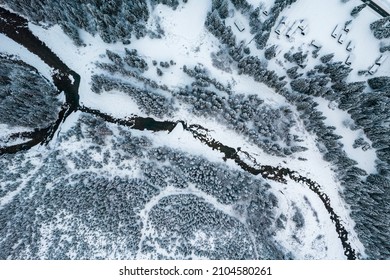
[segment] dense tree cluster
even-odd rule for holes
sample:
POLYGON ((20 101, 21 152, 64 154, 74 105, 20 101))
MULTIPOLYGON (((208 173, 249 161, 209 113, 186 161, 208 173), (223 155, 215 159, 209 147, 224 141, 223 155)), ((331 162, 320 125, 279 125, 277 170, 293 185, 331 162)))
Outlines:
POLYGON ((284 54, 284 58, 286 58, 286 60, 292 63, 294 63, 301 67, 301 68, 305 68, 305 64, 307 60, 308 54, 301 51, 298 52, 294 53, 293 54, 289 52, 288 52, 284 54))
MULTIPOLYGON (((255 233, 256 240, 262 249, 260 258, 272 258, 277 259, 285 257, 281 250, 270 237, 275 223, 275 216, 273 212, 278 204, 276 197, 266 191, 269 186, 261 184, 263 183, 242 172, 233 172, 216 164, 211 164, 203 158, 199 157, 185 155, 180 152, 174 151, 168 148, 163 147, 150 150, 149 157, 164 163, 164 168, 158 174, 157 180, 159 180, 160 175, 168 173, 169 175, 162 175, 167 178, 172 173, 165 167, 167 160, 171 164, 175 173, 182 177, 184 181, 195 185, 195 187, 210 195, 217 198, 220 203, 227 204, 236 204, 238 210, 244 207, 240 215, 248 214, 249 228, 255 233)), ((180 229, 185 232, 184 228, 192 228, 192 224, 181 224, 180 229)), ((180 182, 178 188, 183 188, 180 182)), ((158 167, 154 164, 154 168, 158 167)))
MULTIPOLYGON (((119 74, 127 78, 131 78, 136 80, 137 82, 141 82, 145 88, 157 89, 159 88, 165 90, 167 90, 165 86, 161 86, 157 84, 158 83, 154 81, 148 78, 147 78, 140 74, 138 74, 142 71, 137 69, 131 68, 130 70, 122 64, 118 64, 104 63, 97 62, 96 65, 98 67, 109 72, 111 74, 119 74)), ((96 91, 92 86, 92 90, 95 92, 96 91)))
POLYGON ((296 208, 295 206, 294 216, 293 214, 292 220, 296 225, 296 226, 298 229, 303 228, 305 224, 305 220, 303 215, 299 208, 296 208))
MULTIPOLYGON (((276 217, 274 211, 274 209, 278 207, 278 201, 275 195, 271 193, 265 195, 261 189, 257 189, 253 198, 250 202, 246 210, 248 216, 247 220, 248 220, 249 227, 255 234, 255 238, 257 243, 262 244, 262 247, 260 249, 265 256, 265 258, 280 259, 284 259, 289 258, 289 253, 284 252, 276 242, 270 242, 270 238, 269 234, 272 235, 274 230, 277 226, 277 220, 275 221, 276 217), (265 228, 272 229, 268 231, 261 230, 265 228)), ((286 216, 282 213, 281 215, 286 216)))
POLYGON ((152 248, 159 247, 170 253, 183 259, 187 259, 194 255, 198 257, 210 259, 256 259, 254 247, 247 231, 243 225, 237 220, 214 208, 212 204, 208 203, 204 200, 193 195, 183 195, 168 196, 161 199, 157 205, 153 207, 149 215, 150 221, 158 237, 154 239, 149 239, 144 241, 143 248, 152 248), (173 223, 166 221, 176 221, 173 223))
POLYGON ((150 0, 152 5, 162 4, 172 7, 174 9, 178 8, 179 2, 178 0, 150 0))
POLYGON ((316 96, 323 96, 327 94, 329 94, 329 90, 326 86, 329 82, 331 80, 324 75, 318 75, 311 78, 296 78, 290 82, 291 88, 295 91, 306 94, 316 96))
MULTIPOLYGON (((247 137, 257 145, 262 148, 267 152, 273 154, 286 155, 306 149, 299 146, 294 146, 294 136, 290 134, 290 129, 295 123, 291 110, 287 107, 273 108, 264 104, 262 100, 256 95, 252 95, 234 94, 228 91, 221 95, 212 89, 209 89, 210 83, 210 78, 206 78, 207 74, 201 68, 197 67, 192 70, 185 68, 185 71, 195 78, 196 80, 191 87, 184 88, 177 93, 177 97, 190 105, 193 113, 200 116, 213 117, 230 128, 247 137)), ((221 91, 225 88, 218 84, 213 85, 221 91)))
MULTIPOLYGON (((97 62, 96 66, 108 72, 109 74, 92 75, 92 81, 91 88, 93 92, 98 93, 105 91, 117 90, 126 93, 132 97, 142 111, 149 115, 153 115, 160 118, 172 116, 174 110, 172 98, 166 96, 164 93, 170 92, 166 85, 160 85, 155 81, 143 76, 142 73, 148 70, 149 66, 145 59, 134 49, 130 50, 125 48, 124 56, 108 50, 106 52, 107 56, 112 63, 97 62), (118 78, 119 73, 123 78, 118 78)), ((174 65, 173 61, 169 62, 161 62, 164 67, 174 65)), ((156 68, 158 72, 163 73, 160 68, 156 68)), ((157 65, 157 60, 153 64, 157 65)))
POLYGON ((378 76, 380 77, 375 77, 367 80, 369 87, 375 91, 390 92, 390 77, 386 76, 378 76))
POLYGON ((216 68, 229 73, 232 73, 232 66, 234 62, 234 61, 230 56, 227 50, 220 50, 217 52, 212 52, 211 55, 212 61, 212 65, 216 68))
POLYGON ((93 75, 92 78, 92 90, 96 93, 101 93, 103 90, 107 92, 114 90, 118 90, 127 94, 134 99, 140 109, 147 115, 152 115, 161 118, 172 115, 174 109, 173 106, 173 100, 162 95, 156 92, 152 92, 149 90, 141 89, 136 87, 132 84, 121 80, 104 75, 93 75))
POLYGON ((388 16, 380 19, 370 24, 370 27, 374 34, 375 38, 380 39, 385 39, 390 38, 390 27, 389 29, 390 23, 390 16, 388 16))
POLYGON ((269 47, 265 50, 264 55, 267 60, 270 60, 276 56, 276 52, 277 46, 275 45, 273 45, 269 47))
POLYGON ((140 238, 140 223, 137 211, 154 195, 158 193, 157 189, 137 179, 127 179, 116 177, 112 179, 108 179, 93 172, 84 171, 56 181, 52 183, 50 188, 45 187, 51 183, 43 184, 38 179, 35 183, 32 179, 17 197, 0 212, 1 233, 0 254, 0 259, 63 259, 76 258, 80 259, 113 258, 134 258, 140 238), (102 247, 101 242, 102 241, 107 244, 102 247))
POLYGON ((139 72, 143 73, 143 72, 148 70, 148 65, 146 61, 139 55, 136 49, 132 49, 130 50, 126 48, 125 49, 125 56, 123 57, 118 54, 113 52, 109 50, 106 50, 107 57, 116 65, 120 67, 124 68, 123 62, 124 62, 132 69, 138 70, 139 72))
POLYGON ((320 57, 320 61, 323 63, 327 63, 331 61, 333 59, 334 55, 332 52, 331 54, 323 55, 324 56, 320 57))
POLYGON ((138 54, 136 49, 132 49, 132 50, 125 49, 126 54, 124 58, 124 60, 127 64, 129 66, 138 69, 140 69, 142 73, 143 72, 148 70, 148 65, 146 61, 141 57, 138 54))
POLYGON ((192 86, 207 87, 213 85, 217 90, 222 91, 230 95, 232 92, 229 85, 227 86, 223 85, 222 83, 217 81, 215 78, 211 78, 207 70, 204 68, 200 66, 196 66, 192 69, 191 69, 185 65, 183 67, 183 71, 188 75, 191 77, 195 78, 195 82, 192 83, 192 86))
POLYGON ((36 167, 28 159, 26 161, 25 152, 23 151, 19 153, 14 155, 9 154, 5 154, 0 157, 0 167, 2 171, 0 174, 0 183, 1 181, 0 190, 0 199, 10 193, 14 191, 21 186, 23 179, 21 174, 27 174, 36 167), (14 165, 14 168, 11 170, 9 167, 14 165))
POLYGON ((208 13, 205 24, 208 30, 224 44, 229 47, 234 47, 236 44, 236 38, 230 26, 226 26, 224 22, 216 11, 213 11, 208 13))
MULTIPOLYGON (((97 118, 81 114, 79 122, 59 137, 59 147, 71 140, 79 149, 55 149, 42 156, 36 153, 34 161, 38 165, 33 165, 24 153, 0 157, 0 166, 8 165, 10 161, 18 164, 14 179, 7 168, 0 168, 0 178, 6 178, 4 182, 24 180, 23 187, 10 202, 5 204, 0 212, 0 259, 67 259, 71 258, 84 259, 114 258, 119 259, 134 259, 139 252, 152 258, 167 258, 170 252, 181 258, 201 257, 213 259, 255 259, 255 245, 259 254, 258 258, 284 259, 284 253, 271 237, 275 222, 274 210, 279 206, 276 197, 268 191, 269 186, 247 173, 231 169, 224 165, 211 162, 202 157, 190 155, 167 147, 155 147, 148 138, 134 136, 128 129, 106 124, 97 118), (201 197, 185 193, 163 197, 151 209, 147 220, 143 221, 141 213, 147 203, 169 185, 183 192, 190 184, 205 194, 216 198, 219 203, 233 206, 241 221, 220 211, 201 197), (203 232, 214 239, 213 246, 198 239, 203 232), (134 169, 139 169, 139 175, 131 178, 127 174, 134 169), (167 251, 168 255, 160 255, 156 246, 167 251), (146 225, 150 232, 142 237, 142 229, 146 225), (248 229, 243 223, 247 214, 250 221, 248 229), (256 243, 249 236, 254 235, 256 243), (116 172, 112 172, 111 167, 115 167, 116 172), (108 149, 107 142, 112 144, 108 149)), ((14 189, 4 189, 2 184, 1 192, 9 193, 14 189)))
POLYGON ((289 78, 293 80, 298 78, 299 77, 303 75, 303 73, 298 73, 299 66, 294 66, 286 70, 286 73, 289 78))
POLYGON ((317 72, 322 73, 322 72, 327 75, 328 75, 332 82, 339 82, 347 78, 347 77, 352 70, 353 69, 346 65, 342 62, 329 62, 325 64, 325 67, 319 67, 317 72))
POLYGON ((212 11, 216 10, 221 18, 221 19, 225 19, 228 17, 229 13, 229 7, 228 0, 212 0, 212 11))
POLYGON ((57 91, 53 85, 38 73, 36 69, 20 61, 8 58, 0 55, 0 122, 12 126, 21 126, 31 128, 44 128, 49 126, 56 120, 61 104, 57 96, 57 91))
MULTIPOLYGON (((345 79, 351 71, 340 62, 332 62, 328 57, 322 58, 324 64, 316 66, 314 71, 308 77, 296 79, 290 82, 295 94, 286 94, 287 91, 282 91, 289 100, 297 105, 307 130, 315 133, 318 137, 320 148, 325 160, 333 163, 337 168, 338 177, 344 187, 343 195, 352 208, 352 216, 356 223, 356 229, 365 247, 369 258, 380 259, 390 257, 390 248, 386 242, 389 238, 388 231, 389 224, 376 221, 390 221, 390 211, 389 206, 390 197, 388 193, 390 182, 390 154, 388 148, 390 144, 387 136, 390 132, 388 126, 390 115, 385 105, 389 103, 389 94, 388 77, 375 77, 368 80, 368 84, 373 91, 365 93, 366 82, 355 82, 347 83, 345 79), (372 142, 372 146, 376 151, 378 157, 377 166, 378 174, 369 174, 356 166, 356 162, 348 158, 342 147, 341 143, 337 141, 340 137, 334 133, 334 127, 326 127, 321 120, 325 117, 315 109, 317 105, 308 95, 321 96, 329 100, 335 101, 339 108, 348 112, 353 120, 356 128, 361 128, 372 142)), ((354 144, 355 148, 370 147, 363 139, 357 139, 354 144)))
POLYGON ((242 11, 244 13, 249 12, 252 8, 253 10, 253 6, 246 1, 248 0, 230 0, 230 1, 234 6, 237 10, 242 11))
POLYGON ((263 62, 257 57, 253 56, 247 56, 238 63, 239 74, 246 74, 253 77, 257 82, 261 82, 274 89, 278 92, 285 86, 287 82, 283 80, 284 78, 277 75, 275 71, 271 70, 271 71, 267 69, 267 65, 263 62))
MULTIPOLYGON (((38 23, 43 22, 50 24, 59 24, 67 35, 74 39, 77 44, 82 44, 78 29, 81 28, 92 34, 99 34, 104 41, 108 43, 119 41, 127 42, 133 34, 138 38, 146 35, 146 31, 145 24, 149 17, 149 13, 147 1, 143 0, 125 1, 120 1, 116 0, 110 1, 105 1, 95 0, 86 2, 81 0, 75 0, 70 4, 65 4, 61 1, 43 0, 21 1, 6 1, 0 0, 0 4, 5 4, 15 11, 24 15, 34 22, 38 23)), ((162 1, 165 2, 178 2, 176 1, 162 1)))
POLYGON ((361 10, 362 10, 368 5, 364 3, 364 4, 359 5, 353 8, 350 14, 352 15, 350 16, 357 17, 361 10))
MULTIPOLYGON (((166 179, 165 182, 170 184, 172 179, 179 182, 183 181, 193 185, 207 194, 216 198, 220 203, 227 204, 234 204, 244 200, 251 199, 252 192, 260 186, 264 191, 268 188, 262 184, 262 180, 254 179, 252 176, 242 172, 235 172, 216 163, 212 163, 199 156, 192 156, 164 147, 151 149, 148 153, 148 157, 161 163, 169 163, 171 168, 164 167, 162 168, 157 165, 153 165, 153 170, 158 169, 162 170, 156 175, 160 175, 166 172, 161 178, 166 179), (172 173, 177 174, 171 178, 172 173)), ((150 167, 143 171, 150 174, 150 167)), ((178 188, 183 188, 182 184, 175 184, 178 188)), ((161 180, 159 176, 156 176, 157 180, 161 180)))

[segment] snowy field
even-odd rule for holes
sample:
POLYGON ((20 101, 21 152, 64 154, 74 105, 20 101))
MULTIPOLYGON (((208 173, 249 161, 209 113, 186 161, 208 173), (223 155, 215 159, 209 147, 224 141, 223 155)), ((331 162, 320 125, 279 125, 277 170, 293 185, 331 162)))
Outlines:
MULTIPOLYGON (((210 33, 204 24, 212 6, 211 0, 192 0, 185 4, 181 2, 176 9, 160 4, 150 7, 150 15, 145 25, 148 30, 162 29, 164 33, 161 38, 142 37, 132 39, 130 44, 106 43, 98 36, 79 29, 79 35, 86 45, 76 46, 57 24, 47 28, 30 22, 28 27, 42 41, 70 68, 81 76, 79 89, 80 105, 94 109, 119 119, 125 119, 134 116, 149 117, 133 97, 117 88, 96 93, 92 89, 94 75, 105 75, 144 90, 150 90, 141 81, 98 68, 97 63, 111 63, 106 50, 125 56, 125 48, 137 50, 137 54, 150 66, 141 75, 168 90, 156 89, 154 93, 173 100, 173 112, 168 119, 155 117, 156 120, 182 121, 189 125, 197 124, 208 129, 208 136, 231 148, 248 152, 252 166, 257 164, 288 168, 318 183, 329 198, 333 209, 348 233, 348 240, 359 257, 367 257, 351 216, 351 208, 342 197, 344 187, 337 176, 337 166, 324 160, 317 134, 308 132, 297 108, 275 90, 247 75, 240 75, 236 65, 232 62, 231 71, 223 71, 215 66, 212 56, 223 48, 219 39, 210 33), (276 110, 283 106, 292 111, 292 125, 288 132, 300 140, 305 150, 285 155, 276 155, 255 144, 248 136, 230 128, 217 117, 201 116, 191 112, 192 105, 179 100, 175 94, 191 85, 194 80, 182 70, 199 66, 207 70, 208 78, 214 78, 234 94, 254 95, 264 101, 263 105, 276 110), (160 77, 152 61, 171 61, 175 62, 160 77)), ((64 121, 48 146, 37 146, 26 152, 21 162, 31 162, 33 166, 18 179, 19 185, 0 197, 0 211, 12 207, 16 200, 26 194, 31 198, 41 191, 51 195, 65 186, 60 185, 62 178, 72 186, 78 183, 74 176, 96 177, 114 181, 118 178, 129 180, 145 180, 153 190, 138 201, 128 200, 120 203, 129 203, 132 215, 130 221, 138 231, 134 238, 135 244, 125 258, 208 258, 194 253, 187 255, 173 253, 181 250, 183 236, 170 236, 152 222, 157 219, 164 220, 156 210, 174 213, 164 202, 195 201, 203 207, 239 226, 231 232, 221 226, 228 242, 237 242, 231 235, 239 233, 243 243, 257 258, 261 255, 258 251, 268 246, 265 240, 263 245, 253 230, 251 220, 237 209, 243 205, 248 209, 252 198, 226 203, 216 194, 197 183, 190 183, 184 188, 175 187, 170 181, 163 187, 151 180, 144 169, 148 162, 148 156, 160 149, 170 149, 182 153, 195 162, 195 158, 202 158, 211 165, 219 166, 223 172, 238 173, 243 170, 233 160, 224 158, 222 153, 209 147, 197 139, 179 122, 172 131, 153 132, 133 130, 114 124, 95 123, 80 112, 75 112, 64 121), (59 173, 58 178, 41 189, 33 181, 40 182, 48 171, 41 166, 54 161, 59 173), (148 139, 130 153, 126 150, 133 140, 148 139), (159 238, 173 243, 168 247, 159 238), (154 253, 147 251, 148 246, 154 248, 154 253), (126 138, 127 133, 131 134, 131 141, 126 138)), ((343 3, 339 0, 299 0, 279 13, 265 48, 275 45, 277 49, 276 56, 269 61, 264 59, 264 51, 257 49, 250 30, 248 16, 235 8, 229 1, 229 15, 224 22, 233 30, 237 42, 243 41, 253 55, 259 58, 280 77, 286 76, 286 70, 294 65, 285 59, 284 53, 301 51, 309 55, 304 68, 297 71, 303 74, 321 63, 319 57, 328 54, 334 54, 333 60, 344 62, 353 54, 352 71, 347 78, 348 82, 364 81, 371 77, 390 76, 390 59, 386 60, 373 75, 357 73, 363 70, 369 70, 380 55, 381 42, 375 38, 369 25, 381 17, 368 7, 364 8, 355 19, 350 16, 351 10, 362 2, 354 0, 343 3), (278 36, 275 31, 282 18, 288 27, 301 20, 307 21, 309 33, 303 35, 297 32, 288 38, 284 35, 288 28, 278 36), (310 54, 316 49, 312 44, 313 40, 322 45, 317 59, 310 54), (238 20, 246 28, 242 33, 234 26, 238 20), (349 32, 343 30, 344 24, 350 20, 349 32), (355 46, 351 51, 346 50, 351 43, 355 46), (335 29, 337 34, 336 39, 331 36, 335 29), (342 43, 339 38, 341 34, 345 37, 342 43)), ((303 184, 288 180, 286 184, 264 179, 269 185, 269 193, 276 197, 278 202, 273 211, 272 238, 287 258, 304 259, 345 259, 344 251, 328 211, 317 195, 303 184)), ((89 224, 83 220, 83 214, 64 208, 40 225, 40 255, 50 258, 51 242, 57 232, 63 232, 61 242, 72 243, 72 233, 80 234, 97 258, 121 258, 120 246, 115 246, 109 254, 102 249, 111 246, 111 233, 89 224), (81 225, 75 230, 75 224, 81 225)), ((376 174, 377 154, 363 129, 351 129, 353 121, 349 113, 340 109, 333 103, 321 97, 315 97, 319 110, 324 116, 324 125, 335 127, 335 134, 342 137, 338 140, 348 157, 356 161, 357 166, 369 174, 376 174), (358 138, 363 139, 369 148, 353 147, 358 138)), ((34 67, 52 83, 53 72, 40 58, 0 33, 0 52, 17 56, 21 60, 34 67)), ((207 232, 203 227, 195 227, 190 244, 195 248, 206 247, 215 252, 220 238, 218 230, 207 232)), ((160 171, 166 168, 177 168, 176 172, 186 174, 187 169, 179 169, 173 159, 160 162, 157 156, 149 161, 160 171)), ((247 0, 249 4, 267 11, 273 6, 274 1, 247 0)), ((0 124, 0 140, 10 133, 19 132, 24 129, 0 124)), ((128 236, 117 235, 114 240, 125 246, 128 236)), ((79 258, 74 247, 67 255, 71 258, 79 258)), ((217 97, 229 97, 225 91, 215 90, 217 97)), ((382 0, 380 5, 390 10, 390 1, 382 0)), ((11 183, 5 180, 1 189, 11 188, 11 183)), ((249 176, 254 180, 264 180, 259 176, 249 176)), ((275 144, 285 145, 282 140, 275 140, 275 144)), ((93 215, 96 208, 85 210, 93 215)), ((106 211, 116 211, 112 204, 106 211)), ((119 229, 126 218, 117 223, 119 229)), ((268 17, 261 13, 262 21, 268 17)), ((214 229, 219 227, 211 222, 214 229)))

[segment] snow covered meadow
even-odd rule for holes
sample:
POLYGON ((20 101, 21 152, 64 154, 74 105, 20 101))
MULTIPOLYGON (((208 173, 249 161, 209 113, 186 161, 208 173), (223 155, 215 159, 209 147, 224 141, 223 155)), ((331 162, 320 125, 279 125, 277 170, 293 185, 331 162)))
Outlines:
MULTIPOLYGON (((77 109, 64 117, 58 127, 50 125, 68 101, 61 92, 54 94, 56 71, 30 49, 0 33, 0 107, 6 114, 0 114, 0 258, 5 259, 371 259, 388 259, 390 255, 389 236, 390 222, 390 163, 389 136, 390 50, 389 17, 384 17, 359 0, 268 0, 166 0, 112 1, 101 5, 79 1, 67 4, 57 1, 0 1, 0 6, 28 19, 28 29, 68 67, 81 76, 77 109), (39 129, 47 128, 55 132, 45 145, 35 145, 26 150, 23 144, 39 129), (18 97, 18 87, 31 94, 31 101, 18 97), (155 123, 174 125, 173 129, 157 129, 155 123), (24 83, 15 77, 20 71, 29 83, 24 83), (22 147, 16 153, 9 147, 22 147), (141 129, 135 124, 142 120, 141 129)), ((387 1, 375 1, 386 10, 387 1)))

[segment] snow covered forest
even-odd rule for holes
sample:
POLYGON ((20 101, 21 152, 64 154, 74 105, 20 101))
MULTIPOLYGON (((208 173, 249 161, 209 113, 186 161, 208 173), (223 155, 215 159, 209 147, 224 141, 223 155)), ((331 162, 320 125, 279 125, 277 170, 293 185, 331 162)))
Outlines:
POLYGON ((377 10, 359 0, 176 0, 96 1, 0 0, 0 127, 0 259, 390 259, 390 58, 390 19, 387 1, 377 10), (12 28, 32 33, 37 42, 23 41, 22 36, 6 34, 12 28))

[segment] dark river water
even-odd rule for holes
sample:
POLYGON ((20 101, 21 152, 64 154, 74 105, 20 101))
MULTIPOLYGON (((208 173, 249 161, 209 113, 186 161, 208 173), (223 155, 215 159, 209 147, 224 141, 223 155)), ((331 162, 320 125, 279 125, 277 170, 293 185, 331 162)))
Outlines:
POLYGON ((224 160, 228 159, 232 160, 245 171, 257 176, 258 175, 268 180, 272 180, 286 184, 288 179, 305 185, 318 196, 324 206, 329 214, 343 247, 345 256, 349 259, 356 259, 356 253, 348 241, 348 233, 332 207, 328 195, 323 192, 321 186, 317 183, 308 178, 301 176, 296 172, 287 168, 277 167, 258 164, 255 160, 253 165, 247 163, 239 156, 242 154, 249 156, 247 152, 227 146, 212 138, 208 134, 208 130, 200 125, 194 124, 189 125, 182 121, 159 121, 152 118, 144 118, 135 116, 127 119, 118 119, 111 116, 100 111, 79 105, 79 91, 80 76, 69 68, 41 41, 28 29, 28 21, 23 18, 0 7, 0 32, 27 48, 31 52, 37 55, 48 65, 57 71, 53 78, 54 84, 60 92, 64 92, 66 98, 66 102, 59 113, 57 121, 47 128, 30 132, 13 134, 11 137, 17 137, 21 136, 30 138, 32 139, 24 143, 6 147, 0 147, 0 155, 6 153, 16 153, 23 150, 27 150, 39 144, 47 144, 52 138, 62 122, 72 113, 77 110, 94 115, 103 119, 108 122, 132 128, 138 130, 147 130, 156 132, 161 131, 171 131, 176 127, 178 123, 182 124, 184 129, 193 135, 193 137, 212 149, 216 149, 224 155, 224 160))

